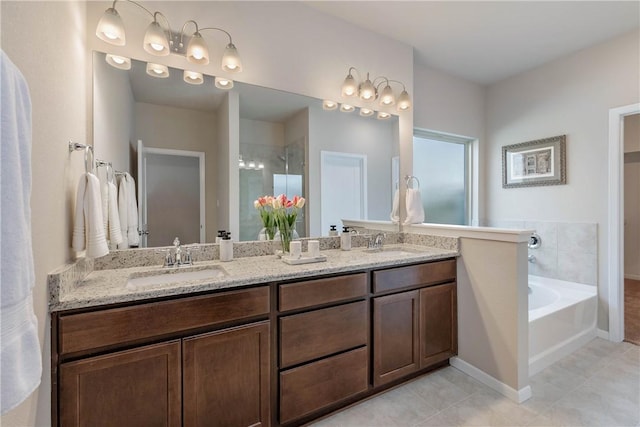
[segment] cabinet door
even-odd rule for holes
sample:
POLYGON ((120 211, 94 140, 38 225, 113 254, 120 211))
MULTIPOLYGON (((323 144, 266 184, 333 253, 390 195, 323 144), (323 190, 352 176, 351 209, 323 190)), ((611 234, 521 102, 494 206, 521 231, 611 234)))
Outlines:
POLYGON ((374 362, 374 387, 397 379, 417 370, 419 366, 418 330, 419 325, 419 290, 373 298, 374 362))
POLYGON ((455 283, 446 284, 420 289, 420 367, 422 368, 447 359, 457 353, 457 308, 455 283))
POLYGON ((165 343, 62 364, 60 368, 60 425, 64 427, 71 426, 140 426, 144 425, 163 426, 181 426, 181 376, 180 341, 165 343))
POLYGON ((269 322, 262 322, 201 335, 183 340, 183 378, 184 426, 267 426, 270 422, 270 356, 269 322))

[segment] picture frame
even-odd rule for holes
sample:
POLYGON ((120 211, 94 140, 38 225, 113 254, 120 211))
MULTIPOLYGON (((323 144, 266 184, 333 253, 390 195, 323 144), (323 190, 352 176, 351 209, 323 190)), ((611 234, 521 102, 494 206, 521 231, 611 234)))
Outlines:
POLYGON ((566 134, 552 137, 515 144, 502 147, 502 188, 509 188, 556 185, 566 184, 566 134))

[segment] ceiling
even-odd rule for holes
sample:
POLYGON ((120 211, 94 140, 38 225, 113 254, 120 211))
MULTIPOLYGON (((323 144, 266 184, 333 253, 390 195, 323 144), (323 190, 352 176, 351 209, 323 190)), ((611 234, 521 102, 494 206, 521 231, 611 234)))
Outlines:
POLYGON ((640 1, 569 1, 307 1, 309 6, 342 19, 352 24, 413 46, 415 62, 482 84, 491 84, 640 27, 640 1))

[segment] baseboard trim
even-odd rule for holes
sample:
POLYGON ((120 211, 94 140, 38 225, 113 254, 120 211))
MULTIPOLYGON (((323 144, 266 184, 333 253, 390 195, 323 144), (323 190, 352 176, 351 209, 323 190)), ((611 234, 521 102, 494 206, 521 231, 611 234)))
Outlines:
POLYGON ((521 403, 529 399, 532 395, 531 387, 529 385, 519 390, 517 390, 503 383, 481 370, 457 357, 449 358, 450 365, 463 372, 517 403, 521 403))
POLYGON ((596 331, 596 334, 598 338, 603 338, 601 339, 609 340, 609 331, 606 331, 598 328, 596 331))
POLYGON ((640 280, 640 275, 634 274, 624 274, 624 278, 627 279, 636 280, 640 280))

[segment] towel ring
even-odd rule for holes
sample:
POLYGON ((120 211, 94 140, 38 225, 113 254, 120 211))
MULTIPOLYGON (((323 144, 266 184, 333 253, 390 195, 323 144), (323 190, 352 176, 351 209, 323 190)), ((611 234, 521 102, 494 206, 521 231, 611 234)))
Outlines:
POLYGON ((406 182, 406 186, 408 189, 413 187, 410 187, 410 184, 415 180, 417 187, 415 188, 419 189, 420 187, 420 183, 418 178, 414 176, 411 176, 407 175, 406 177, 405 175, 406 182))

